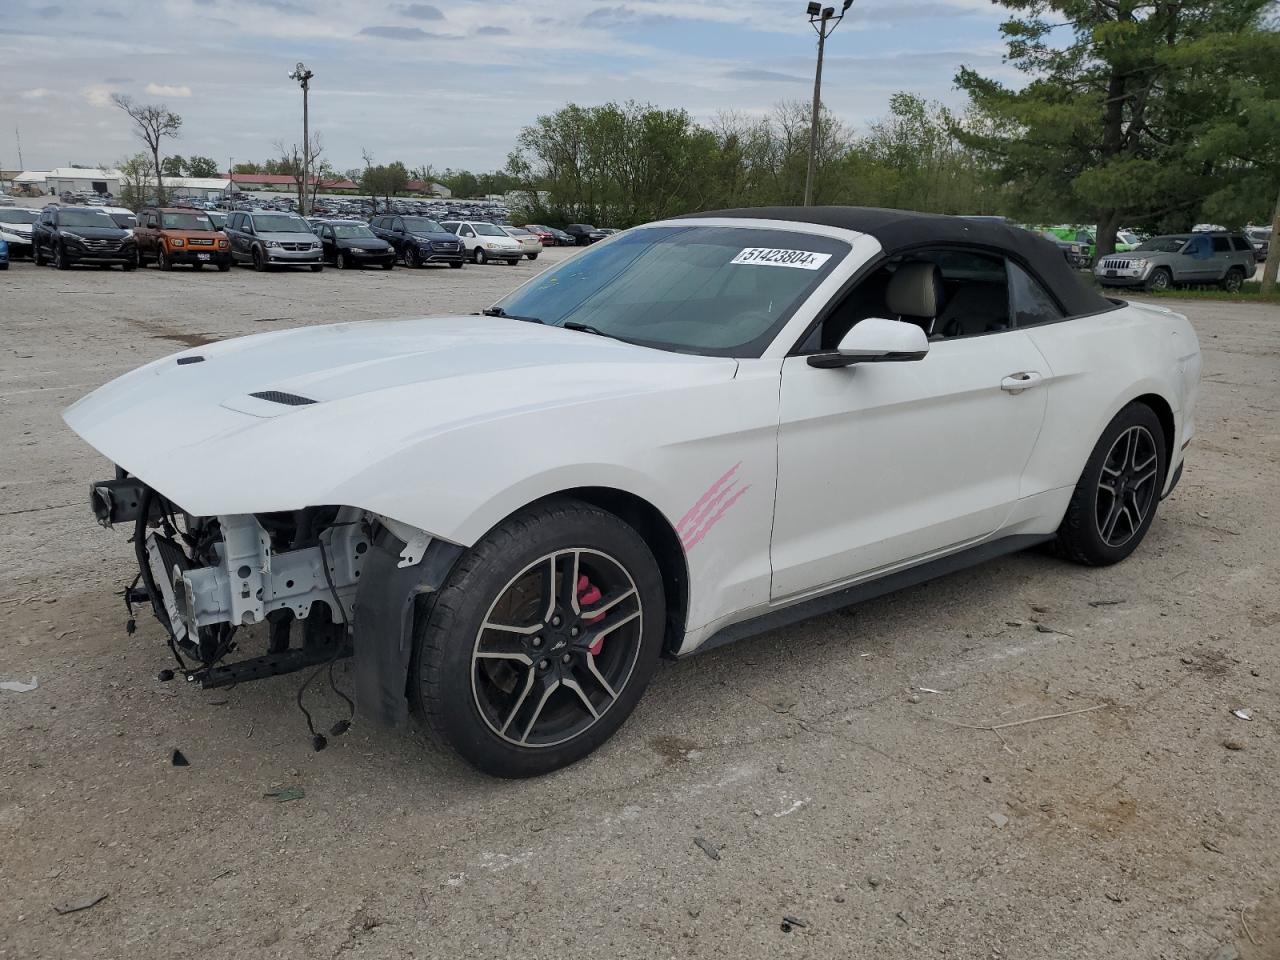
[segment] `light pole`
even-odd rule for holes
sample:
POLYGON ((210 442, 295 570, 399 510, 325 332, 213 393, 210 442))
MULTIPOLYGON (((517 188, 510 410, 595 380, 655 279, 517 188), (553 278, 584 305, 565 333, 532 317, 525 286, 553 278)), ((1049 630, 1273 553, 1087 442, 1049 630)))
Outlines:
POLYGON ((821 99, 821 82, 823 61, 826 38, 832 33, 852 4, 854 0, 844 0, 839 16, 833 7, 823 7, 818 2, 809 2, 807 6, 807 15, 819 38, 811 120, 809 152, 803 203, 806 207, 812 204, 813 182, 815 174, 818 139, 818 130, 821 99))
POLYGON ((309 131, 308 104, 309 82, 314 74, 302 62, 298 62, 293 72, 288 76, 300 84, 303 95, 303 164, 300 193, 299 214, 305 216, 307 212, 307 186, 309 170, 309 131))

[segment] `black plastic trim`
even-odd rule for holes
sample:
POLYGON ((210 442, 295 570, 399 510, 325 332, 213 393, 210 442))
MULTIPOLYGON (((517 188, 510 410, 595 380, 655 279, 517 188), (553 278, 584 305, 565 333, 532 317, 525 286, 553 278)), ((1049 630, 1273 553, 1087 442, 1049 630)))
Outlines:
POLYGON ((1183 472, 1184 462, 1180 462, 1173 475, 1169 483, 1168 488, 1161 496, 1161 501, 1171 495, 1178 484, 1181 478, 1183 472))
POLYGON ((285 405, 295 406, 315 404, 315 400, 286 392, 271 390, 250 393, 251 397, 285 405))
POLYGON ((686 656, 690 656, 743 639, 795 624, 802 621, 962 570, 994 558, 1021 551, 1053 539, 1054 535, 1024 535, 1004 537, 949 555, 766 613, 721 629, 686 656))
POLYGON ((405 544, 384 527, 377 531, 363 567, 356 597, 353 627, 355 698, 359 714, 387 726, 397 726, 407 719, 406 679, 413 646, 414 613, 418 596, 438 591, 464 550, 460 546, 440 540, 430 541, 422 559, 415 565, 401 568, 398 564, 405 544))

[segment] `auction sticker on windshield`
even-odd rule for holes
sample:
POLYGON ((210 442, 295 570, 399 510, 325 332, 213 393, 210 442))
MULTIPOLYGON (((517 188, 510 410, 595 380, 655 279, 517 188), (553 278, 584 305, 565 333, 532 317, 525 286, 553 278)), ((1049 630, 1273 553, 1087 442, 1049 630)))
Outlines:
POLYGON ((734 264, 764 265, 795 268, 810 270, 818 270, 830 259, 831 254, 799 250, 772 248, 743 248, 729 263, 734 264))

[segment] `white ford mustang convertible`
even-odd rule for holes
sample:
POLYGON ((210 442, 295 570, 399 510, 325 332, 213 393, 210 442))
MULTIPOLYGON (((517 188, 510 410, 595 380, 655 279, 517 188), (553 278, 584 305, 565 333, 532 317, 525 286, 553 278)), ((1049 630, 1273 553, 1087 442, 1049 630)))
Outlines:
POLYGON ((411 713, 472 764, 499 777, 541 774, 582 758, 615 732, 637 703, 661 656, 680 657, 1050 540, 1068 561, 1113 564, 1136 549, 1182 470, 1202 368, 1196 334, 1180 314, 1105 298, 1079 280, 1048 241, 1002 224, 884 210, 833 207, 731 210, 663 221, 621 233, 544 272, 478 315, 316 326, 219 342, 155 361, 100 388, 65 411, 66 423, 116 465, 116 478, 91 484, 91 503, 101 523, 128 525, 141 572, 125 599, 153 608, 186 675, 211 687, 352 658, 358 715, 395 724, 411 713), (239 627, 265 622, 265 653, 233 657, 239 627))

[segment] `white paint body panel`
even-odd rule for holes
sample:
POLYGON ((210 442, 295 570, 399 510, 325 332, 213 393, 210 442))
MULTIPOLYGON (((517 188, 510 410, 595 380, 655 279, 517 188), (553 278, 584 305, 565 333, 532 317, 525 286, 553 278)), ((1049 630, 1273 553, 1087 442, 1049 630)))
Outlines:
POLYGON ((559 328, 479 316, 341 324, 268 333, 191 349, 177 356, 205 358, 179 367, 174 356, 147 365, 100 388, 65 411, 66 422, 100 452, 194 515, 250 514, 332 504, 361 508, 467 547, 507 516, 541 497, 581 487, 610 487, 645 499, 665 517, 681 540, 690 572, 684 653, 695 648, 718 628, 839 585, 1009 533, 1048 533, 1056 529, 1083 464, 1105 424, 1130 398, 1156 392, 1174 406, 1178 434, 1172 473, 1189 433, 1199 369, 1198 343, 1184 317, 1138 305, 1037 328, 931 343, 925 360, 820 370, 787 355, 831 297, 882 251, 875 239, 846 230, 767 220, 705 219, 679 223, 810 232, 845 240, 851 251, 799 308, 759 359, 740 360, 669 353, 559 328), (1015 395, 1001 389, 1002 378, 1020 371, 1037 372, 1036 386, 1015 395), (297 394, 316 402, 292 407, 249 396, 267 390, 297 394))

